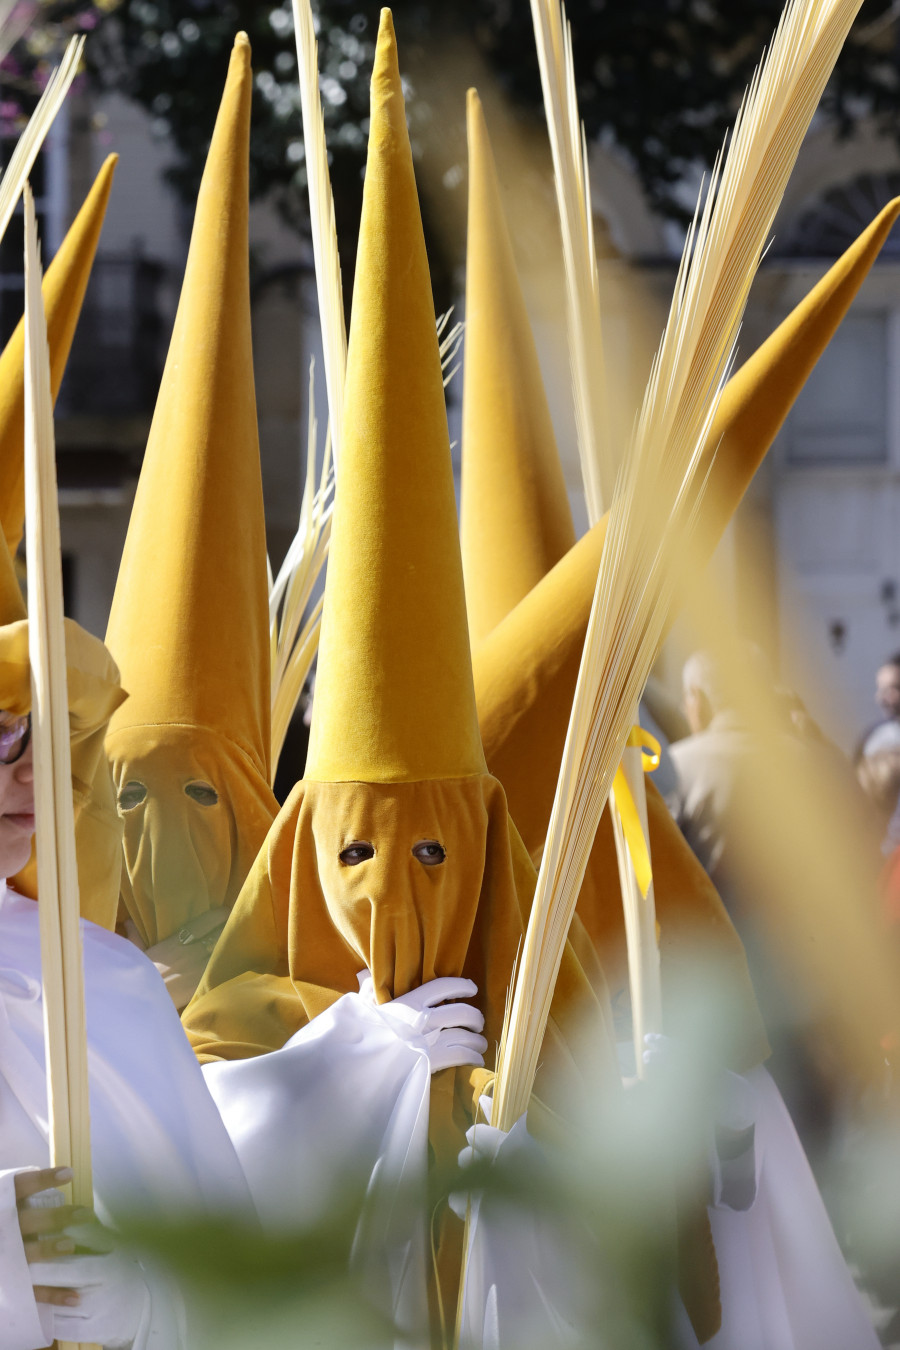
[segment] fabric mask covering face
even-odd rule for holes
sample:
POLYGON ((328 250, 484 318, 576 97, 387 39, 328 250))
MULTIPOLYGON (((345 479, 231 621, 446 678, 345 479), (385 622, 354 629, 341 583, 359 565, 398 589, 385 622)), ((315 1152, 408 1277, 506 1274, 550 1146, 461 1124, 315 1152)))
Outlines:
MULTIPOLYGON (((336 930, 372 975, 377 1000, 385 1001, 399 996, 439 976, 461 975, 483 946, 486 935, 478 906, 484 895, 490 832, 494 828, 489 809, 497 786, 486 777, 387 785, 356 783, 312 785, 316 800, 312 826, 319 879, 326 908, 336 930)), ((512 929, 519 929, 519 907, 511 874, 503 890, 512 929)), ((514 945, 502 963, 508 972, 514 945)))
POLYGON ((190 919, 213 908, 232 905, 271 819, 269 789, 242 751, 214 733, 201 728, 164 726, 126 729, 109 737, 107 745, 113 767, 118 807, 124 827, 123 899, 148 947, 169 936, 190 919), (240 838, 235 823, 241 818, 240 838))

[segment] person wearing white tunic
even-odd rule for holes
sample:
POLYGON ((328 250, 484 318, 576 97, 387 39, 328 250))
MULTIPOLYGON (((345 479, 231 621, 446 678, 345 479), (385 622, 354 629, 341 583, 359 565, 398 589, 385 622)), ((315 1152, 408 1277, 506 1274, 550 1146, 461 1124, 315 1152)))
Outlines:
MULTIPOLYGON (((74 1213, 50 1187, 70 1180, 70 1174, 49 1171, 48 1130, 38 903, 0 882, 0 1350, 37 1350, 55 1339, 145 1350, 181 1350, 186 1335, 180 1300, 171 1283, 148 1274, 138 1263, 120 1252, 81 1254, 67 1228, 90 1216, 74 1213)), ((84 955, 95 1210, 100 1221, 111 1225, 124 1210, 162 1219, 193 1211, 249 1206, 243 1174, 158 972, 130 943, 86 920, 81 921, 84 955)), ((28 861, 35 822, 29 716, 0 712, 0 874, 13 877, 28 861)), ((0 628, 4 637, 25 623, 0 628)))
MULTIPOLYGON (((425 1345, 457 1306, 461 1225, 456 1213, 429 1212, 423 1201, 428 1168, 452 1163, 464 1143, 496 1054, 510 979, 535 885, 535 871, 509 815, 503 788, 486 769, 475 707, 448 433, 430 285, 390 14, 383 11, 373 71, 369 144, 344 394, 341 457, 324 600, 316 693, 306 770, 268 832, 183 1021, 231 1135, 262 1218, 276 1225, 316 1221, 354 1179, 365 1194, 350 1257, 370 1298, 414 1345, 425 1345)), ((493 1233, 488 1216, 476 1226, 462 1311, 467 1345, 543 1349, 580 1336, 583 1311, 551 1224, 527 1210, 493 1233)), ((567 947, 556 989, 535 1092, 556 1107, 566 1099, 555 1069, 588 1078, 598 1095, 620 1090, 608 1007, 567 947)), ((870 1350, 867 1328, 845 1268, 840 1286, 851 1315, 834 1318, 845 1340, 750 1340, 742 1350, 870 1350)), ((722 1172, 720 1205, 750 1204, 754 1174, 745 1175, 751 1126, 759 1127, 759 1166, 766 1169, 771 1140, 766 1116, 756 1106, 737 1132, 746 1145, 722 1172)), ((773 1286, 725 1242, 725 1298, 735 1286, 758 1302, 773 1286)), ((498 1147, 539 1150, 522 1121, 498 1147)), ((722 1350, 743 1314, 736 1298, 717 1339, 722 1350)), ((741 1212, 737 1231, 754 1233, 741 1212)))
MULTIPOLYGON (((461 1224, 443 1204, 433 1216, 433 1261, 425 1207, 401 1203, 455 1162, 501 1035, 507 992, 537 874, 511 819, 502 786, 487 770, 478 725, 466 615, 450 446, 432 295, 391 17, 383 10, 372 78, 370 135, 344 395, 340 466, 326 580, 315 700, 306 770, 268 832, 183 1021, 232 1136, 262 1218, 277 1222, 316 1219, 354 1179, 368 1192, 351 1257, 367 1292, 416 1344, 428 1343, 430 1309, 456 1309, 461 1224)), ((575 1065, 574 1021, 592 1017, 602 1046, 607 1011, 567 947, 545 1042, 545 1062, 575 1065)))

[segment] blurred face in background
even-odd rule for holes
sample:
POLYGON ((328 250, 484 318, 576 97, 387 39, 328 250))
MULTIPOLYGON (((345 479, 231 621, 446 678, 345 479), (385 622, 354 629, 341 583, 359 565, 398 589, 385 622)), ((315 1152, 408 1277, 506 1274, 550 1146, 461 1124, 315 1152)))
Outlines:
POLYGON ((708 699, 702 691, 692 686, 685 685, 683 691, 683 705, 685 714, 691 733, 695 735, 704 730, 710 723, 712 719, 712 709, 708 699))
POLYGON ((876 703, 885 715, 890 718, 900 719, 900 666, 892 664, 886 664, 879 668, 876 675, 876 703))

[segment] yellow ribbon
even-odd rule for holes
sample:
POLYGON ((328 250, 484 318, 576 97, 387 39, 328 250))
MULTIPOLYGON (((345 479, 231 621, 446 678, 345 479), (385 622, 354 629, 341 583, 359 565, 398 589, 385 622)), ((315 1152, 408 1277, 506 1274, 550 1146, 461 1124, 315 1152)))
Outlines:
MULTIPOLYGON (((641 895, 646 898, 652 879, 652 871, 649 850, 639 813, 624 770, 621 763, 615 774, 614 787, 615 803, 641 895)), ((641 767, 644 772, 650 772, 659 766, 661 747, 657 740, 640 726, 636 725, 631 728, 626 746, 641 749, 641 767)))

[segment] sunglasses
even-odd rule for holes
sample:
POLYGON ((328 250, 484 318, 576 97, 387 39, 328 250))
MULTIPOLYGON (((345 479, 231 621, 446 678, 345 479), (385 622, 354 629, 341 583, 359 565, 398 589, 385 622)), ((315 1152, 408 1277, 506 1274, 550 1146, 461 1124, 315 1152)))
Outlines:
POLYGON ((0 765, 12 765, 24 755, 30 741, 32 728, 32 718, 30 712, 22 717, 0 710, 0 765))

